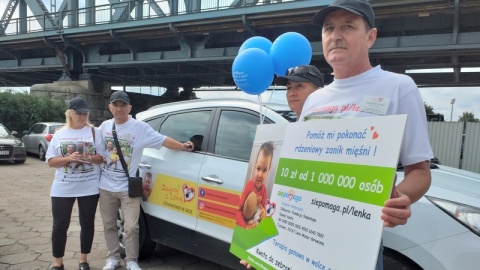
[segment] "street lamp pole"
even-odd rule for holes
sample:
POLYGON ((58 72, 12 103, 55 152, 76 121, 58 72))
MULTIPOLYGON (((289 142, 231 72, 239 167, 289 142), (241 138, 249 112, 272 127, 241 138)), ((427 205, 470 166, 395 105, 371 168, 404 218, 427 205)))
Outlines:
POLYGON ((452 120, 453 112, 453 106, 455 102, 455 98, 451 99, 451 106, 452 104, 451 109, 451 115, 450 120, 452 123, 453 119, 452 120))

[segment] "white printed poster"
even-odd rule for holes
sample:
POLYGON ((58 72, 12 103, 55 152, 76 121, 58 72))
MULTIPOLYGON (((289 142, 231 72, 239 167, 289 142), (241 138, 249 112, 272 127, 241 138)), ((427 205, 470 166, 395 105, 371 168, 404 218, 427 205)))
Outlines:
MULTIPOLYGON (((273 184, 265 183, 262 189, 271 189, 262 206, 258 198, 259 209, 264 209, 264 215, 248 226, 236 226, 230 250, 234 254, 240 258, 246 260, 257 269, 279 269, 292 270, 315 269, 328 270, 375 269, 383 228, 381 213, 384 202, 390 198, 407 116, 403 115, 310 121, 283 125, 285 132, 278 132, 279 125, 262 125, 257 128, 253 151, 260 151, 258 147, 268 141, 275 141, 277 156, 273 155, 270 175, 273 184)), ((260 153, 251 155, 250 166, 254 170, 262 167, 260 161, 269 160, 260 153)), ((248 206, 246 200, 243 206, 247 209, 254 209, 252 204, 248 206)))

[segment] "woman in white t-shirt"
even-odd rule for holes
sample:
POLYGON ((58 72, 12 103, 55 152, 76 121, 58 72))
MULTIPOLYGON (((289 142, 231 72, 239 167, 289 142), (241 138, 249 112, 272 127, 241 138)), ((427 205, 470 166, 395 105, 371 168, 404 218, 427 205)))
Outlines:
POLYGON ((79 261, 79 270, 90 270, 86 255, 90 253, 94 236, 94 223, 99 194, 99 182, 101 170, 99 166, 103 161, 102 155, 104 151, 102 143, 102 134, 88 122, 89 110, 87 102, 83 99, 77 97, 69 101, 69 109, 65 112, 66 118, 66 125, 55 133, 49 145, 46 156, 46 161, 50 167, 56 168, 55 175, 50 194, 51 198, 53 222, 52 235, 52 251, 54 258, 53 270, 64 270, 63 260, 73 205, 77 199, 81 230, 80 235, 81 251, 79 261))

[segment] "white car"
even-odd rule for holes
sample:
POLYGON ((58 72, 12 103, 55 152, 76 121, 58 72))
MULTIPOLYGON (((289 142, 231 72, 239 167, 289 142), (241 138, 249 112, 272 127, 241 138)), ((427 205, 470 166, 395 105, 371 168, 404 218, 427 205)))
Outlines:
MULTIPOLYGON (((152 174, 153 184, 147 188, 147 194, 144 198, 140 220, 140 237, 141 257, 149 256, 157 242, 235 269, 245 269, 229 251, 235 223, 234 215, 246 176, 250 154, 257 126, 260 122, 259 103, 245 100, 208 99, 165 104, 156 106, 136 115, 137 119, 144 121, 161 133, 181 141, 190 140, 195 143, 194 153, 173 151, 166 149, 144 149, 139 175, 152 174)), ((385 249, 384 270, 424 269, 432 270, 449 269, 479 269, 480 259, 480 175, 447 167, 432 165, 432 186, 426 195, 411 207, 413 215, 406 225, 385 229, 383 238, 385 249)), ((289 123, 280 114, 273 110, 263 107, 264 123, 289 123)), ((123 241, 122 213, 119 214, 119 235, 123 241)), ((403 172, 398 171, 399 181, 403 179, 403 172)))
MULTIPOLYGON (((475 173, 444 166, 431 164, 432 183, 428 192, 419 201, 412 205, 412 216, 406 225, 384 229, 383 243, 385 248, 385 269, 427 269, 442 270, 446 269, 459 270, 468 270, 479 269, 480 263, 480 174, 475 173)), ((403 172, 398 172, 399 179, 403 179, 403 172)))

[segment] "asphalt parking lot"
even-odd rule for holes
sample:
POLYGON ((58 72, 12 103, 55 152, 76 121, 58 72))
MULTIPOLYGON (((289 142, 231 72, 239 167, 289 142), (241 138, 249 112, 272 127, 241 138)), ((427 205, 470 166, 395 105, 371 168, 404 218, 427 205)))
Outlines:
MULTIPOLYGON (((37 270, 51 269, 53 258, 51 252, 51 228, 52 224, 50 200, 49 192, 55 169, 49 167, 45 162, 40 161, 37 157, 29 156, 24 164, 17 164, 6 162, 0 162, 0 270, 37 270)), ((157 269, 162 270, 226 270, 230 269, 184 253, 158 245, 154 255, 150 258, 139 262, 140 267, 145 270, 157 269)), ((64 264, 66 270, 78 269, 79 245, 80 228, 78 222, 78 212, 75 206, 69 230, 64 264)), ((92 251, 88 258, 91 269, 102 269, 107 252, 103 235, 103 228, 99 212, 97 211, 96 219, 95 234, 92 251)), ((126 269, 122 266, 119 270, 126 269)))

